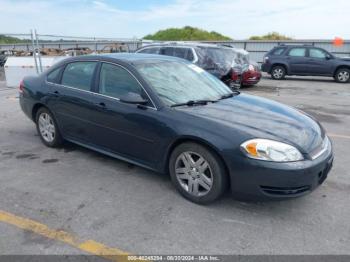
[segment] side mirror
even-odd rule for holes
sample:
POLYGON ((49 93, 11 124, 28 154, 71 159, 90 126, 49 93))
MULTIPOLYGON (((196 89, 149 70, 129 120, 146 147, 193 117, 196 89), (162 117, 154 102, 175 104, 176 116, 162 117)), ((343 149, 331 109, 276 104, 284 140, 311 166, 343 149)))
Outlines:
POLYGON ((332 56, 328 54, 326 56, 326 60, 328 60, 332 59, 332 56))
POLYGON ((120 96, 120 101, 124 103, 135 104, 144 105, 148 103, 148 101, 143 98, 142 98, 140 94, 130 92, 125 95, 121 97, 120 96))

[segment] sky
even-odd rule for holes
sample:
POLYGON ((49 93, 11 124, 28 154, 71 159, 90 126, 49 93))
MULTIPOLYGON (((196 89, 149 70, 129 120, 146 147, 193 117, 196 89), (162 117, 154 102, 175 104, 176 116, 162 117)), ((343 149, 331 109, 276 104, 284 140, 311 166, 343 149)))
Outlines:
POLYGON ((261 35, 275 31, 297 39, 332 39, 336 37, 350 39, 350 0, 209 0, 94 0, 0 0, 0 33, 28 33, 30 29, 36 29, 39 34, 70 35, 74 36, 120 38, 139 38, 162 29, 173 27, 182 27, 188 25, 211 31, 213 30, 235 39, 246 39, 253 35, 261 35))

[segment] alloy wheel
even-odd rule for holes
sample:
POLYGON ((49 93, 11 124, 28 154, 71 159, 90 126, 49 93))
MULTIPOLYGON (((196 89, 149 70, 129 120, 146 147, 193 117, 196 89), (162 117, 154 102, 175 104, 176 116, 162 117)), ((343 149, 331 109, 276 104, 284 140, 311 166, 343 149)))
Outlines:
POLYGON ((203 196, 209 193, 213 185, 213 175, 208 161, 204 159, 204 157, 197 153, 191 152, 183 152, 177 157, 175 164, 175 171, 176 177, 181 186, 185 191, 194 196, 203 196))
POLYGON ((338 80, 341 82, 346 82, 348 81, 350 76, 349 72, 345 71, 340 71, 338 74, 338 80))
POLYGON ((277 68, 273 70, 273 74, 274 78, 278 79, 282 78, 282 77, 284 73, 282 69, 281 68, 277 68))
POLYGON ((51 143, 55 138, 55 127, 54 122, 50 115, 46 113, 42 113, 39 117, 38 124, 39 130, 42 137, 46 142, 51 143))

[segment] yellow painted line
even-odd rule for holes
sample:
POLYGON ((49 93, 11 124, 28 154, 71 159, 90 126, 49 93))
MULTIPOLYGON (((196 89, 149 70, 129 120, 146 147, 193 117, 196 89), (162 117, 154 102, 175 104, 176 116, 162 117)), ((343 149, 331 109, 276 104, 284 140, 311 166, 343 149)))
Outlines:
POLYGON ((73 247, 94 255, 98 256, 114 261, 128 261, 127 257, 128 253, 121 250, 117 248, 112 248, 108 247, 101 243, 97 242, 93 240, 81 241, 75 236, 65 231, 52 229, 45 225, 30 219, 25 218, 14 215, 1 210, 0 211, 0 222, 12 225, 18 228, 20 228, 54 240, 60 241, 73 247))
POLYGON ((331 137, 338 138, 350 139, 350 136, 337 134, 328 133, 327 135, 331 137))

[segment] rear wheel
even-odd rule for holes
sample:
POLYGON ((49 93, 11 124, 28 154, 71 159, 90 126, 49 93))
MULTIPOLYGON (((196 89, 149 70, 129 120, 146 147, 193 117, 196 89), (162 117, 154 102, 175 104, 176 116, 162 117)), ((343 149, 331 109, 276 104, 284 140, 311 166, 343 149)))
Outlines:
POLYGON ((63 142, 63 140, 57 126, 57 124, 52 114, 47 108, 43 107, 41 107, 38 111, 36 115, 36 124, 38 133, 42 141, 46 146, 51 147, 56 147, 60 146, 63 142))
POLYGON ((334 77, 336 81, 337 82, 342 83, 346 83, 350 81, 350 70, 346 68, 341 68, 337 70, 334 77))
POLYGON ((227 183, 227 176, 221 160, 212 152, 203 146, 195 143, 184 143, 175 148, 171 155, 169 163, 169 169, 172 181, 179 192, 186 198, 193 202, 200 204, 207 204, 219 198, 225 190, 227 183))
POLYGON ((271 77, 276 80, 280 80, 285 78, 286 73, 286 69, 282 66, 274 66, 271 71, 271 77))

